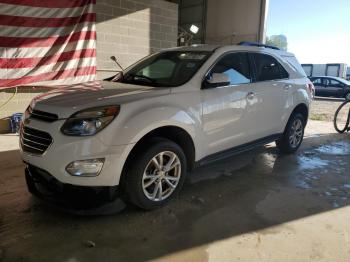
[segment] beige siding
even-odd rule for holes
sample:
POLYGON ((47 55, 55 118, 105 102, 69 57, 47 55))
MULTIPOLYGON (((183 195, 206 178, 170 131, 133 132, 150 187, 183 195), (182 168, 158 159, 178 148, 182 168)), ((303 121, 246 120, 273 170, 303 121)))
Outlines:
POLYGON ((161 0, 140 0, 136 1, 122 0, 115 1, 113 0, 99 0, 96 5, 97 21, 97 52, 98 72, 99 79, 113 73, 107 71, 118 69, 110 58, 113 54, 124 68, 130 65, 145 56, 160 49, 177 46, 178 5, 176 4, 161 0))
POLYGON ((212 44, 234 44, 243 41, 263 41, 264 30, 266 17, 266 12, 267 0, 208 0, 206 37, 206 42, 212 44))

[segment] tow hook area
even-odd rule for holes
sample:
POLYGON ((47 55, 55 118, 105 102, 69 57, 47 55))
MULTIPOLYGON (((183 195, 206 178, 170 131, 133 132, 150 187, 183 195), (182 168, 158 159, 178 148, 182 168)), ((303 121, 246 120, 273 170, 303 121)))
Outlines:
POLYGON ((118 186, 114 187, 87 187, 64 184, 56 179, 46 171, 28 164, 25 169, 25 174, 26 182, 29 192, 35 196, 47 202, 47 204, 55 206, 55 208, 61 209, 62 211, 78 215, 92 216, 97 215, 108 215, 118 213, 124 209, 126 205, 120 197, 120 194, 118 186))

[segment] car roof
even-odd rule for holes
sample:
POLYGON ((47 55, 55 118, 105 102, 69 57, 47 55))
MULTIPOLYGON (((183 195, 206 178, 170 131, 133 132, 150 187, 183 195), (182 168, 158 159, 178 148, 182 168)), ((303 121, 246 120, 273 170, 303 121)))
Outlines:
POLYGON ((213 52, 217 50, 220 50, 221 52, 234 51, 248 51, 257 52, 264 51, 269 53, 278 54, 282 56, 294 56, 294 54, 282 50, 278 50, 266 47, 247 46, 241 45, 212 45, 203 44, 199 45, 194 45, 182 47, 177 47, 163 50, 166 51, 204 51, 213 52))
POLYGON ((340 77, 330 76, 329 76, 313 76, 310 78, 329 78, 337 80, 345 80, 341 78, 340 77))
POLYGON ((210 52, 214 51, 220 47, 222 46, 218 45, 211 45, 202 44, 198 45, 184 46, 172 48, 166 49, 164 50, 167 51, 171 50, 178 51, 206 51, 210 52))

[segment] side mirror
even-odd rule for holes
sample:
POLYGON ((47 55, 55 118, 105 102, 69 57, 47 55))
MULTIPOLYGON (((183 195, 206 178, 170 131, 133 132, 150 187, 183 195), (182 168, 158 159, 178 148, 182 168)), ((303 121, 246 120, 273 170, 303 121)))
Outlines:
POLYGON ((210 77, 205 80, 203 84, 203 88, 213 88, 222 86, 226 86, 230 84, 230 80, 229 76, 223 73, 213 73, 210 77))

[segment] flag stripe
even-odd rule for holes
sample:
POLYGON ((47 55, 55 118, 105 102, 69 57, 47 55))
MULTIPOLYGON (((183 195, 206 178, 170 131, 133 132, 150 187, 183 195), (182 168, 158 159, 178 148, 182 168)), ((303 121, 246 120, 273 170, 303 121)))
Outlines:
POLYGON ((8 59, 4 58, 0 58, 0 68, 4 68, 13 69, 37 67, 50 64, 61 62, 73 59, 83 58, 90 57, 96 57, 96 49, 83 49, 81 50, 75 50, 69 51, 54 55, 43 57, 20 58, 14 58, 8 59))
POLYGON ((26 6, 32 7, 36 7, 57 8, 66 8, 79 7, 84 6, 91 3, 95 4, 97 0, 58 0, 54 1, 54 0, 50 1, 40 0, 0 0, 0 4, 1 3, 26 6))
POLYGON ((47 27, 62 27, 73 26, 80 23, 91 22, 96 22, 96 13, 86 13, 80 16, 64 18, 44 18, 30 17, 18 16, 0 15, 0 25, 5 26, 10 26, 33 27, 40 27, 38 28, 47 27))
POLYGON ((59 71, 65 69, 71 69, 80 67, 91 66, 96 66, 96 59, 89 57, 85 57, 87 58, 77 59, 72 59, 67 61, 59 62, 58 63, 45 65, 34 68, 9 69, 0 69, 0 78, 5 78, 3 77, 7 75, 6 79, 14 79, 21 78, 27 76, 34 76, 39 75, 46 72, 52 72, 59 71))
POLYGON ((91 81, 95 79, 96 73, 96 14, 94 10, 96 0, 0 0, 0 88, 21 85, 35 85, 35 83, 58 84, 78 83, 78 81, 91 81))
POLYGON ((73 32, 84 31, 95 31, 95 23, 86 22, 84 23, 80 23, 72 26, 62 27, 27 27, 5 26, 1 26, 0 36, 11 37, 42 37, 40 38, 68 35, 73 32))
POLYGON ((65 52, 74 50, 89 49, 96 49, 96 41, 88 41, 80 40, 80 41, 68 43, 65 45, 58 45, 51 47, 24 48, 17 49, 5 48, 0 48, 0 58, 5 58, 9 59, 14 58, 21 58, 40 57, 53 56, 51 55, 59 54, 65 52))
POLYGON ((54 72, 48 72, 33 76, 26 76, 19 79, 5 79, 7 80, 0 79, 0 86, 7 86, 7 87, 20 85, 24 85, 29 84, 35 82, 39 82, 47 80, 55 80, 85 75, 95 75, 96 73, 96 66, 86 66, 88 67, 73 68, 75 69, 62 70, 54 72))
POLYGON ((89 13, 93 13, 93 4, 89 4, 85 6, 80 7, 66 8, 51 8, 35 7, 31 7, 19 5, 7 4, 0 3, 0 14, 3 15, 16 16, 20 15, 26 17, 50 18, 58 18, 73 17, 79 14, 89 13))
POLYGON ((19 48, 40 47, 49 47, 58 45, 62 45, 67 43, 76 42, 80 40, 96 40, 96 32, 88 30, 89 31, 81 31, 71 34, 63 36, 41 37, 8 37, 0 36, 0 47, 11 47, 15 46, 19 48))

